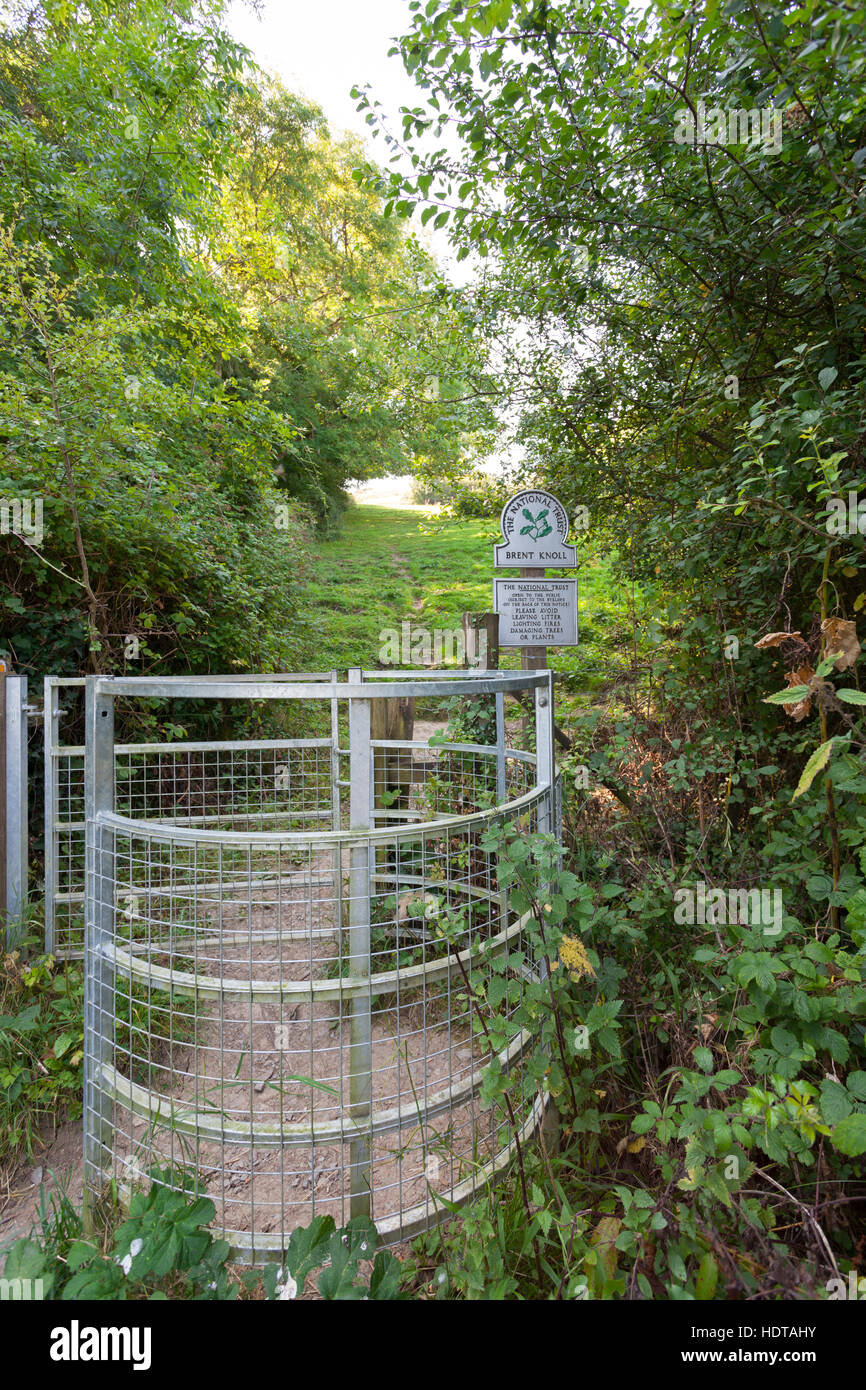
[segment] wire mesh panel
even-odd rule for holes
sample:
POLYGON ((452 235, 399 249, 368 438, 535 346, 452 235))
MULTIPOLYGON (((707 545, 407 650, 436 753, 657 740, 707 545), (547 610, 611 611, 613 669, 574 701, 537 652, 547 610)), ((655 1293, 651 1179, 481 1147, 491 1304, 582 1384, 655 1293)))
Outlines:
MULTIPOLYGON (((115 807, 125 815, 181 824, 248 826, 254 828, 296 829, 306 824, 339 825, 339 787, 335 772, 336 729, 328 739, 249 740, 241 742, 126 743, 115 746, 115 807)), ((81 958, 84 953, 85 843, 85 746, 63 742, 64 698, 81 690, 85 678, 45 678, 45 899, 46 949, 60 959, 81 958)))
MULTIPOLYGON (((93 681, 89 701, 86 1068, 86 1184, 97 1194, 111 1177, 127 1192, 158 1167, 161 1181, 178 1186, 184 1172, 217 1206, 217 1222, 242 1259, 269 1258, 283 1250, 293 1229, 326 1212, 338 1222, 368 1211, 385 1239, 399 1239, 435 1223, 452 1203, 485 1186, 508 1162, 516 1134, 502 1103, 486 1103, 481 1097, 481 1071, 495 1054, 485 1024, 516 1018, 533 972, 524 919, 510 909, 486 835, 492 821, 510 822, 526 833, 551 826, 551 786, 536 755, 471 744, 369 740, 369 709, 375 686, 340 687, 348 702, 350 795, 336 828, 332 817, 337 762, 313 741, 293 749, 289 769, 298 796, 289 808, 274 795, 276 751, 228 765, 223 799, 214 810, 204 791, 219 777, 220 761, 205 761, 192 787, 182 775, 138 777, 132 816, 110 806, 112 681, 93 681), (469 985, 479 974, 508 980, 479 1011, 469 985), (504 768, 506 797, 497 799, 504 768)), ((543 1108, 530 1073, 531 1039, 516 1025, 499 1056, 520 1134, 530 1134, 543 1108)))

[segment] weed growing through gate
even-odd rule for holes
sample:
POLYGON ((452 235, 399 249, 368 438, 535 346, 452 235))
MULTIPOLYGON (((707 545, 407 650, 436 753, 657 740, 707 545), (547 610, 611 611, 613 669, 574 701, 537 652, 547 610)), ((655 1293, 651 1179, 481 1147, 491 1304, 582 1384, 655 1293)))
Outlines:
MULTIPOLYGON (((580 1102, 574 1078, 578 1062, 586 1060, 587 1042, 619 1058, 618 1025, 619 1001, 597 1001, 588 1007, 580 992, 581 984, 595 977, 596 965, 579 938, 564 929, 586 891, 574 875, 561 869, 561 848, 553 835, 523 833, 516 827, 495 822, 478 835, 478 848, 497 859, 497 888, 508 895, 510 909, 524 922, 523 944, 505 953, 487 953, 479 942, 467 958, 464 949, 468 928, 466 908, 448 910, 439 915, 434 928, 448 943, 474 1014, 475 1026, 487 1045, 489 1059, 483 1069, 480 1099, 485 1106, 505 1109, 515 1154, 526 1235, 539 1289, 544 1286, 542 1249, 550 1236, 554 1218, 531 1183, 531 1161, 522 1141, 525 1104, 534 1092, 542 1106, 557 1103, 573 1121, 577 1117, 580 1102), (528 1028, 536 1044, 515 1071, 503 1062, 528 1028)), ((559 1212, 572 1210, 566 1200, 559 1212)))
POLYGON ((262 1298, 281 1300, 297 1297, 318 1270, 318 1294, 328 1301, 397 1300, 407 1296, 401 1291, 402 1265, 390 1252, 377 1250, 378 1236, 372 1221, 358 1217, 339 1230, 330 1216, 316 1216, 309 1226, 295 1229, 279 1262, 257 1270, 242 1271, 231 1265, 229 1241, 216 1238, 208 1226, 216 1214, 213 1202, 199 1191, 196 1175, 191 1169, 155 1166, 147 1171, 148 1189, 133 1193, 124 1212, 110 1189, 99 1207, 96 1233, 85 1235, 80 1214, 62 1190, 43 1202, 39 1222, 29 1236, 12 1245, 4 1273, 12 1281, 40 1282, 45 1298, 106 1301, 163 1298, 205 1301, 262 1298))

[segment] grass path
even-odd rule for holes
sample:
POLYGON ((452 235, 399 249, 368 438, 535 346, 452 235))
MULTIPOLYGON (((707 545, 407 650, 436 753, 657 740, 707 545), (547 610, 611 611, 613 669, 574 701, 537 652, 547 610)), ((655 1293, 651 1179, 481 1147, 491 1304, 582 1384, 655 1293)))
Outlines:
POLYGON ((404 619, 431 629, 459 627, 463 610, 486 610, 491 603, 489 522, 441 522, 435 514, 417 510, 364 505, 349 508, 341 534, 318 545, 305 594, 319 667, 374 666, 387 628, 399 629, 404 619))
MULTIPOLYGON (((488 611, 492 601, 492 545, 499 536, 497 520, 454 521, 428 511, 365 504, 349 507, 341 534, 317 545, 305 592, 312 664, 318 669, 376 666, 386 629, 398 629, 404 620, 429 629, 459 628, 463 611, 488 611)), ((551 665, 563 674, 562 692, 586 699, 610 684, 630 659, 630 625, 625 587, 614 576, 611 556, 600 547, 586 550, 578 566, 580 646, 551 651, 551 665)), ((519 652, 505 649, 500 662, 505 667, 519 666, 519 652)))

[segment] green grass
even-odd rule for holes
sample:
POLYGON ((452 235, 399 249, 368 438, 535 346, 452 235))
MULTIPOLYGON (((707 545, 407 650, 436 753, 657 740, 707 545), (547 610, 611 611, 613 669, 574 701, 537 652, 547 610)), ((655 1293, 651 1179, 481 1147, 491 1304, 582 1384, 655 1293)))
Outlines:
MULTIPOLYGON (((488 611, 492 603, 493 545, 499 537, 498 518, 481 521, 444 519, 432 512, 361 505, 349 508, 341 534, 317 545, 305 596, 312 658, 317 669, 377 666, 384 631, 408 620, 427 629, 459 628, 463 611, 488 611)), ((614 557, 606 550, 585 545, 578 568, 580 643, 576 648, 551 650, 551 666, 563 674, 563 693, 580 704, 610 685, 633 659, 629 588, 614 572, 614 557)), ((503 649, 499 663, 508 669, 520 666, 519 650, 503 649)), ((634 598, 641 616, 648 605, 639 593, 634 598)))
POLYGON ((365 505, 349 508, 341 534, 317 545, 304 599, 318 669, 376 666, 385 628, 399 628, 404 619, 429 629, 459 627, 463 610, 486 611, 491 604, 491 547, 494 528, 490 523, 474 521, 441 523, 432 513, 365 505))

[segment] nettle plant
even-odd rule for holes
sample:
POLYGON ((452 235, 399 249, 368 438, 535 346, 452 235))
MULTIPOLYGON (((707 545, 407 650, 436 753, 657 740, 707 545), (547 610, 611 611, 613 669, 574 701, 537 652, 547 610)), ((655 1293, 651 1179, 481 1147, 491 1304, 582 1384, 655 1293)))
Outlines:
MULTIPOLYGON (((486 1022, 476 1008, 477 1028, 484 1033, 494 1054, 502 1053, 524 1028, 534 1032, 540 1043, 528 1068, 540 1094, 551 1097, 570 1118, 577 1118, 586 1094, 577 1077, 593 1055, 605 1062, 622 1060, 618 1032, 621 1001, 603 997, 614 992, 620 973, 611 961, 602 965, 597 955, 585 946, 579 934, 595 914, 593 889, 562 867, 562 850, 555 837, 545 833, 528 834, 523 827, 494 822, 480 836, 479 849, 497 856, 498 887, 507 894, 511 909, 525 918, 524 949, 484 959, 482 968, 467 973, 467 984, 473 1003, 486 1004, 486 1022), (505 1001, 513 1010, 508 1014, 497 1011, 505 1001), (540 965, 532 979, 528 972, 540 965), (588 999, 588 986, 595 1000, 588 999)), ((496 1055, 485 1070, 482 1098, 491 1103, 507 1093, 508 1080, 496 1055)), ((465 930, 465 909, 447 915, 441 929, 446 933, 465 930)))
MULTIPOLYGON (((827 678, 835 672, 839 674, 854 667, 862 650, 854 621, 824 616, 817 639, 805 640, 799 631, 769 633, 755 644, 760 649, 780 647, 786 664, 793 668, 786 672, 787 688, 766 697, 765 703, 782 705, 787 715, 797 722, 804 720, 815 706, 819 715, 822 741, 812 753, 804 767, 794 795, 794 800, 808 790, 818 774, 824 770, 832 757, 856 751, 861 755, 853 770, 862 769, 862 755, 866 750, 866 739, 846 707, 866 707, 866 692, 849 685, 836 687, 827 678), (845 730, 828 738, 828 721, 832 715, 837 715, 845 730), (815 643, 825 650, 815 669, 811 664, 815 643)), ((832 814, 832 791, 827 809, 832 814)))
POLYGON ((30 934, 30 923, 25 923, 25 935, 19 946, 2 957, 0 975, 0 1169, 12 1171, 23 1158, 32 1158, 41 1146, 44 1127, 64 1112, 74 1119, 81 1111, 81 1083, 83 1052, 82 969, 70 962, 63 972, 58 971, 53 956, 42 954, 40 937, 30 934))
MULTIPOLYGON (((462 978, 477 1021, 493 1055, 484 1072, 482 1101, 504 1106, 517 1134, 509 1093, 512 1081, 497 1058, 523 1027, 531 1029, 540 1041, 526 1073, 561 1112, 569 1160, 588 1172, 609 1160, 609 1141, 624 1119, 630 1128, 615 1147, 622 1178, 602 1186, 585 1179, 586 1207, 537 1149, 517 1152, 514 1192, 502 1203, 479 1204, 462 1218, 479 1239, 466 1242, 471 1254, 445 1262, 437 1274, 436 1295, 456 1290, 468 1297, 538 1296, 538 1289, 569 1298, 655 1297, 709 1300, 728 1289, 757 1290, 764 1270, 788 1253, 765 1189, 785 1193, 787 1168, 814 1167, 819 1151, 843 1178, 866 1147, 866 1073, 857 1062, 864 1054, 861 1019, 865 1009, 866 890, 849 902, 845 933, 817 933, 787 911, 778 937, 765 937, 759 923, 731 921, 719 933, 711 924, 698 931, 684 961, 691 983, 689 999, 673 958, 664 978, 675 1013, 700 1012, 700 1040, 633 1096, 631 1118, 612 1112, 627 1101, 633 1064, 621 1049, 623 968, 604 953, 602 943, 627 943, 649 954, 655 903, 613 881, 585 882, 561 868, 561 851, 554 839, 495 823, 481 837, 480 848, 497 854, 499 881, 515 911, 526 915, 525 949, 487 958, 482 946, 462 978), (747 1252, 719 1261, 718 1233, 741 1233, 722 1243, 730 1250, 748 1228, 747 1252), (543 967, 534 979, 524 973, 530 962, 543 967), (780 1181, 763 1164, 781 1164, 780 1181)), ((767 820, 768 843, 778 854, 793 853, 799 844, 767 820)), ((807 904, 832 891, 832 879, 807 871, 807 904)), ((465 925, 460 913, 445 913, 436 928, 456 944, 465 925)), ((812 836, 821 809, 795 804, 806 841, 812 836)))

